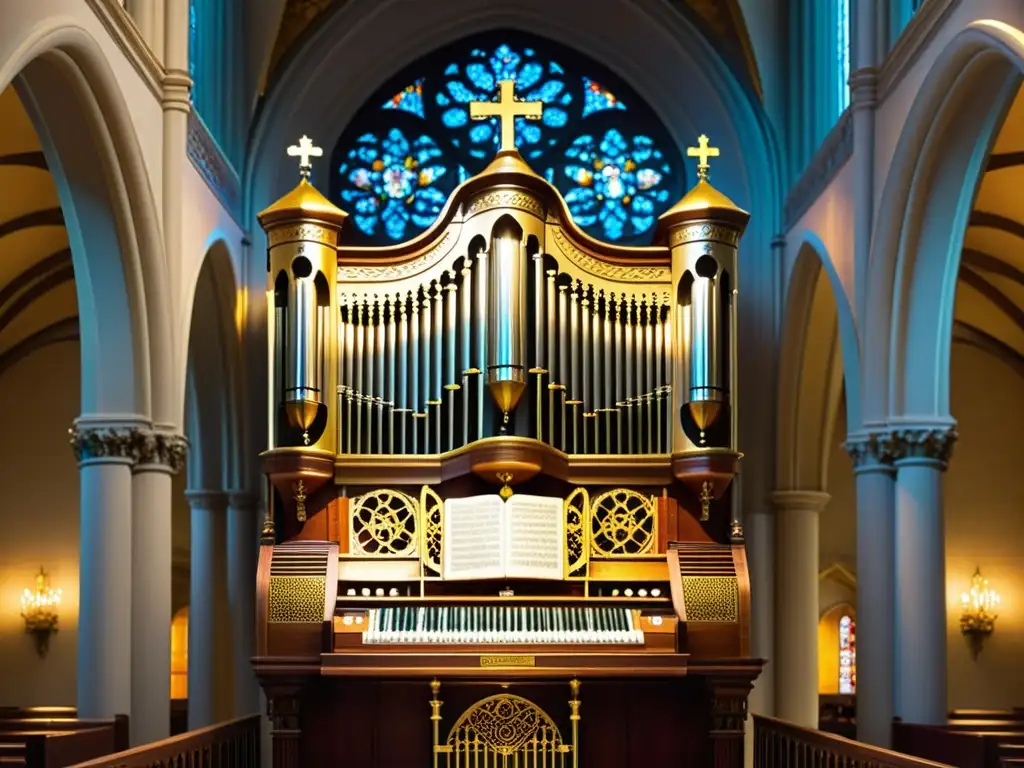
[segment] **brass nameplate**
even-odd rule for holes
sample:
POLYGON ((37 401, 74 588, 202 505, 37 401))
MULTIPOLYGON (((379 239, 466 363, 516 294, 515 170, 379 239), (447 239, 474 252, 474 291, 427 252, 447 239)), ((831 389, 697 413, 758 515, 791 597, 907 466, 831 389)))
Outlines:
POLYGON ((535 657, 524 655, 493 655, 489 656, 480 656, 480 667, 531 667, 535 666, 535 657))

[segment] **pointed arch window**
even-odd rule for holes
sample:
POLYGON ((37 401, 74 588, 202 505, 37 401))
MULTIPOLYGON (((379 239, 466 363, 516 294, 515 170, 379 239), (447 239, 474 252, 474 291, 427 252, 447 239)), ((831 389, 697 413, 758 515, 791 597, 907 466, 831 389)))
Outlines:
POLYGON ((839 694, 856 694, 856 632, 855 621, 851 615, 845 615, 840 618, 839 625, 839 694))
POLYGON ((517 120, 516 145, 531 167, 561 191, 577 224, 597 238, 620 243, 649 243, 658 216, 683 194, 685 178, 680 153, 652 109, 623 82, 579 54, 522 33, 485 34, 450 46, 408 67, 370 98, 337 140, 332 156, 331 196, 353 216, 352 240, 367 244, 391 244, 415 236, 433 223, 451 192, 461 182, 484 169, 498 149, 499 133, 495 121, 472 121, 469 115, 469 102, 494 100, 499 80, 515 80, 517 98, 546 104, 541 121, 517 120))

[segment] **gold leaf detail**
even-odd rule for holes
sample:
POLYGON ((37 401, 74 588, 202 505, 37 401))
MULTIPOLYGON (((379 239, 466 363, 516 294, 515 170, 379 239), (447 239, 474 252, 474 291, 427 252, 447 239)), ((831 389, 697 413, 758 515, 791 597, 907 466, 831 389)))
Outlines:
POLYGON ((631 267, 607 263, 583 251, 570 241, 559 227, 554 230, 555 241, 565 256, 579 268, 593 275, 617 282, 668 282, 671 277, 671 271, 669 267, 642 266, 631 267))

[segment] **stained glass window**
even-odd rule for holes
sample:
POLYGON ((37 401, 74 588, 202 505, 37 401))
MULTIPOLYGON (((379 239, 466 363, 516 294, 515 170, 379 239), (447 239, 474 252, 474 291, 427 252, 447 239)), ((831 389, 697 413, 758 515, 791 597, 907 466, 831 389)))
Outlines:
POLYGON ((837 51, 838 61, 837 74, 838 114, 842 113, 850 104, 850 93, 849 84, 851 64, 850 5, 850 0, 837 0, 837 51))
POLYGON ((470 120, 469 102, 495 100, 500 79, 515 80, 517 99, 545 102, 542 120, 516 120, 516 146, 533 168, 561 191, 577 224, 598 239, 629 244, 650 242, 657 216, 682 195, 685 183, 680 153, 653 111, 621 81, 576 53, 519 33, 484 35, 453 45, 422 60, 395 78, 368 101, 339 138, 332 155, 332 196, 353 216, 353 241, 371 244, 394 243, 414 236, 432 224, 455 186, 485 168, 499 148, 498 120, 470 120))
POLYGON ((856 694, 856 652, 855 621, 850 615, 843 615, 839 623, 839 694, 856 694))

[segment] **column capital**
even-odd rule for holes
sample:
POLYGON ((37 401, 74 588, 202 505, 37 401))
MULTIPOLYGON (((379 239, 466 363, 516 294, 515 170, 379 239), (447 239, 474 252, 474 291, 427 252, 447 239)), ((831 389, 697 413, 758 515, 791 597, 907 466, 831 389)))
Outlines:
POLYGON ((874 67, 864 67, 852 72, 849 81, 851 101, 851 107, 854 111, 875 109, 877 99, 876 94, 877 90, 878 70, 874 67))
POLYGON ((878 432, 862 432, 851 434, 843 444, 844 449, 852 459, 854 468, 854 475, 873 471, 894 472, 892 465, 896 451, 893 433, 886 431, 878 432))
POLYGON ((95 463, 111 463, 134 464, 137 444, 142 427, 136 422, 115 420, 105 421, 90 419, 77 419, 69 430, 70 443, 76 459, 80 465, 95 463))
POLYGON ((894 460, 897 466, 915 463, 926 464, 937 464, 944 470, 948 464, 958 433, 954 425, 934 425, 894 429, 892 433, 895 452, 894 460))
POLYGON ((209 489, 194 489, 192 490, 186 490, 185 495, 190 507, 194 509, 203 509, 214 512, 222 512, 226 511, 229 500, 229 495, 226 491, 209 489))
POLYGON ((229 506, 236 509, 241 509, 254 510, 258 508, 262 500, 260 494, 252 491, 240 490, 236 489, 227 491, 228 501, 229 506))
POLYGON ((187 439, 182 435, 170 432, 152 430, 146 431, 140 430, 137 436, 135 471, 146 470, 164 471, 170 474, 177 474, 184 466, 189 444, 187 439))
POLYGON ((776 511, 807 511, 820 513, 832 498, 828 492, 812 490, 777 490, 772 493, 771 499, 776 511))

